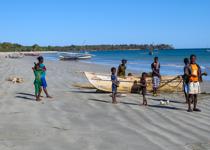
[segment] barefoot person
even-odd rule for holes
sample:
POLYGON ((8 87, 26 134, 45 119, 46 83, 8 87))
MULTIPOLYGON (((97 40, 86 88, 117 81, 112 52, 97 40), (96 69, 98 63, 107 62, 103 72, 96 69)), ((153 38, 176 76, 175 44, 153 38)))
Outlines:
POLYGON ((112 88, 112 102, 113 104, 117 104, 116 98, 117 92, 117 88, 119 84, 118 80, 117 79, 116 73, 116 69, 117 68, 113 67, 111 69, 111 74, 112 88))
POLYGON ((123 59, 122 62, 123 63, 119 65, 117 72, 117 76, 121 77, 125 77, 126 75, 126 66, 127 60, 123 59))
POLYGON ((185 65, 183 71, 184 69, 184 73, 182 77, 183 79, 183 90, 185 95, 186 103, 188 103, 189 95, 189 60, 190 59, 186 58, 185 57, 184 62, 185 65))
POLYGON ((36 59, 38 59, 38 63, 40 68, 41 68, 43 72, 41 76, 41 80, 42 86, 47 98, 52 98, 48 93, 47 89, 46 74, 46 68, 44 64, 43 64, 44 62, 44 58, 41 56, 40 56, 36 59))
POLYGON ((143 98, 143 105, 147 106, 147 101, 146 96, 147 86, 146 77, 148 75, 144 72, 143 74, 142 72, 142 76, 140 82, 141 91, 143 98))
POLYGON ((152 72, 153 84, 153 96, 157 96, 157 90, 160 84, 160 77, 161 79, 160 70, 160 64, 158 60, 158 57, 156 57, 155 56, 154 61, 151 65, 152 72))
POLYGON ((198 83, 202 81, 201 72, 200 66, 197 64, 196 63, 196 57, 195 55, 191 55, 190 57, 189 74, 189 91, 188 108, 188 112, 196 111, 200 111, 201 110, 197 108, 197 99, 198 95, 200 92, 200 84, 198 83), (191 102, 193 102, 193 111, 191 108, 191 102))
POLYGON ((35 66, 32 68, 35 76, 34 85, 35 89, 35 93, 36 101, 41 101, 40 97, 41 89, 41 76, 43 72, 41 68, 40 68, 38 64, 35 63, 35 66))

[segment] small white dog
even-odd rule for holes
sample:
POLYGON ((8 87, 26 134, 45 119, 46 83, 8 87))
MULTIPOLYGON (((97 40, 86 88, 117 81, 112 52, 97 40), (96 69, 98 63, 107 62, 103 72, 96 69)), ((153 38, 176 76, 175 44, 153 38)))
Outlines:
POLYGON ((170 103, 170 101, 169 100, 165 101, 162 101, 161 99, 160 104, 161 105, 169 105, 170 103))

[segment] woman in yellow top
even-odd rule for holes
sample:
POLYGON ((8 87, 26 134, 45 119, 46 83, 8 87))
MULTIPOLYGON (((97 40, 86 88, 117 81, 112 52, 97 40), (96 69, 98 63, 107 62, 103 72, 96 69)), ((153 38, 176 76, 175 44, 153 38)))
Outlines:
POLYGON ((197 64, 196 63, 196 57, 195 55, 191 55, 190 57, 189 74, 189 93, 188 108, 188 112, 196 111, 200 111, 201 110, 196 107, 197 105, 197 97, 200 92, 200 83, 198 82, 202 82, 201 69, 199 65, 197 64), (191 102, 193 102, 193 104, 194 106, 192 111, 191 107, 191 102))

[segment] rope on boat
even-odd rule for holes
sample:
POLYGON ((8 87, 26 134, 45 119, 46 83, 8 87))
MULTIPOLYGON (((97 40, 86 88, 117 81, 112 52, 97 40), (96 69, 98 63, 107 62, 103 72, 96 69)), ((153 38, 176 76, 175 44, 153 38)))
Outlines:
POLYGON ((159 89, 167 85, 169 86, 172 87, 178 87, 182 81, 181 79, 180 82, 176 85, 178 86, 172 86, 168 85, 170 83, 179 78, 180 78, 180 76, 176 76, 176 77, 168 81, 162 85, 157 88, 159 89))

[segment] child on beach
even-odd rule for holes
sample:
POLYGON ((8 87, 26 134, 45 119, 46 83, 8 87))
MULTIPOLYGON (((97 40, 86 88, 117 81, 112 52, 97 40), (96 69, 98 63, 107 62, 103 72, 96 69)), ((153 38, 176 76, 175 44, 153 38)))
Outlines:
POLYGON ((185 67, 184 65, 184 73, 182 77, 183 79, 183 90, 185 95, 186 103, 188 103, 189 95, 189 60, 190 59, 186 58, 184 60, 185 67))
POLYGON ((40 97, 41 89, 41 76, 43 72, 41 68, 40 68, 38 64, 35 63, 35 66, 32 68, 35 76, 34 85, 35 89, 35 93, 36 101, 41 101, 40 97))
POLYGON ((151 65, 152 72, 153 84, 153 96, 157 96, 157 91, 160 84, 161 75, 160 74, 160 64, 158 60, 158 57, 156 57, 155 56, 154 61, 151 65))
POLYGON ((47 84, 45 76, 46 76, 46 68, 44 64, 43 65, 44 61, 44 58, 41 56, 40 56, 37 58, 39 67, 41 68, 43 72, 41 76, 41 86, 42 86, 47 98, 52 98, 48 93, 47 88, 47 84))
POLYGON ((147 86, 146 78, 147 74, 145 73, 146 72, 142 73, 142 76, 140 82, 141 91, 143 98, 143 105, 147 106, 146 94, 147 86))
POLYGON ((113 104, 117 104, 116 98, 117 92, 117 88, 119 85, 119 81, 117 79, 116 73, 116 69, 117 68, 113 67, 111 69, 111 74, 112 88, 112 102, 113 104))

